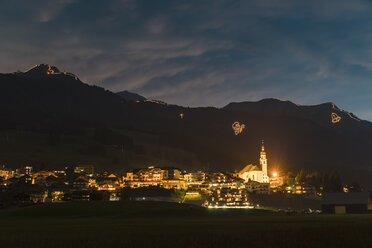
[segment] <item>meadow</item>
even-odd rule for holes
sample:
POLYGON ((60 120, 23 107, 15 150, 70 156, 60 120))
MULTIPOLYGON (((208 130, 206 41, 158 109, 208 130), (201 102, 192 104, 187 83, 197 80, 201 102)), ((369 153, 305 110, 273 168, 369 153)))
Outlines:
POLYGON ((0 210, 0 241, 1 247, 33 248, 54 247, 77 247, 81 248, 110 247, 247 247, 329 247, 372 247, 372 215, 346 215, 342 216, 330 215, 289 215, 262 210, 213 210, 185 204, 154 202, 72 202, 68 203, 47 204, 23 208, 0 210))

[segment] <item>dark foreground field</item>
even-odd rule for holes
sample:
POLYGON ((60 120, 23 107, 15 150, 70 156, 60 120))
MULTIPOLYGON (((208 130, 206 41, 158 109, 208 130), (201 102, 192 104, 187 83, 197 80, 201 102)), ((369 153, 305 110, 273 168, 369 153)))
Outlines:
POLYGON ((188 205, 184 205, 172 203, 140 202, 89 202, 85 203, 63 203, 0 211, 0 247, 39 247, 77 247, 81 248, 108 247, 225 247, 297 247, 372 247, 372 215, 352 215, 340 216, 320 215, 316 216, 310 215, 287 215, 255 210, 242 211, 220 210, 210 210, 188 205))

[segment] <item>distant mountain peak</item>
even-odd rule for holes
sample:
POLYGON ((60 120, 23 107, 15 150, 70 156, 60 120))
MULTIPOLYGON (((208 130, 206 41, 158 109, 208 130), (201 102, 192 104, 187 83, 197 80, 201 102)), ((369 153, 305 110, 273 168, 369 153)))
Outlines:
POLYGON ((327 102, 319 104, 311 105, 303 105, 294 103, 288 100, 282 100, 275 98, 267 98, 255 102, 251 101, 239 102, 234 102, 227 105, 222 109, 255 114, 269 114, 275 116, 282 115, 299 117, 312 120, 322 124, 335 124, 330 122, 332 116, 342 119, 342 123, 344 123, 344 120, 350 120, 360 122, 361 120, 353 114, 342 109, 338 107, 332 102, 327 102))
POLYGON ((260 103, 276 104, 278 103, 280 104, 282 103, 289 104, 298 105, 288 100, 284 100, 277 98, 264 98, 264 99, 257 101, 260 103))
POLYGON ((260 102, 292 102, 288 100, 283 100, 278 98, 264 98, 259 101, 260 102))
POLYGON ((53 74, 60 73, 59 69, 57 67, 49 65, 50 64, 38 64, 23 72, 26 74, 32 74, 36 73, 50 75, 48 74, 53 74))
POLYGON ((346 111, 337 107, 334 103, 330 103, 332 104, 332 109, 335 110, 339 111, 339 112, 343 113, 349 117, 350 118, 354 120, 359 122, 360 121, 362 120, 357 117, 352 113, 346 111))
POLYGON ((23 72, 18 72, 15 74, 20 74, 31 77, 43 77, 51 75, 66 75, 72 77, 76 80, 78 80, 78 77, 75 75, 71 73, 67 72, 61 72, 57 67, 47 64, 38 64, 23 72))
POLYGON ((265 98, 263 99, 258 101, 258 103, 270 103, 274 104, 278 103, 279 104, 283 103, 293 105, 295 105, 299 107, 307 107, 324 106, 328 106, 334 108, 339 108, 332 102, 328 102, 317 104, 309 104, 311 105, 303 104, 298 104, 289 100, 284 100, 277 98, 265 98))
POLYGON ((122 91, 115 93, 120 96, 122 98, 127 101, 143 101, 147 100, 146 98, 136 93, 130 92, 126 90, 122 91))
POLYGON ((328 102, 317 104, 308 104, 310 105, 304 104, 298 104, 289 100, 284 100, 277 98, 266 98, 256 101, 251 101, 235 102, 231 102, 223 108, 227 108, 238 105, 255 104, 274 105, 279 106, 306 107, 322 107, 320 106, 327 107, 332 109, 341 110, 332 102, 328 102))

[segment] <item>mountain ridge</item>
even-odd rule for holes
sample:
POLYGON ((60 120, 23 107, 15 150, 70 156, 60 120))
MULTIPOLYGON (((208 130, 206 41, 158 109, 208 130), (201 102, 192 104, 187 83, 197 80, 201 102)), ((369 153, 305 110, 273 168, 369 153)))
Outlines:
POLYGON ((37 64, 30 68, 25 71, 20 71, 12 73, 10 74, 21 76, 34 78, 38 78, 43 77, 55 75, 62 75, 72 77, 76 80, 80 81, 76 75, 72 73, 68 72, 62 72, 55 66, 53 66, 49 64, 45 64, 41 63, 43 64, 37 64))
POLYGON ((283 170, 304 168, 308 170, 328 171, 336 169, 351 179, 363 175, 366 181, 372 174, 371 164, 372 156, 368 148, 372 146, 372 123, 354 118, 350 113, 339 109, 332 102, 309 106, 276 99, 263 99, 257 102, 231 103, 221 108, 207 107, 191 108, 149 101, 127 101, 117 94, 99 87, 86 84, 47 65, 41 71, 43 76, 25 77, 22 73, 0 74, 0 139, 7 140, 7 135, 15 130, 22 133, 29 132, 49 142, 40 141, 42 153, 25 148, 19 148, 28 140, 26 134, 21 136, 18 145, 0 147, 0 163, 20 166, 19 158, 26 164, 36 156, 36 164, 47 164, 51 166, 58 164, 51 158, 47 158, 47 153, 60 153, 58 163, 91 163, 102 169, 141 167, 154 161, 169 166, 175 166, 185 169, 194 168, 216 170, 235 170, 250 162, 257 163, 260 140, 265 139, 271 168, 279 167, 283 170), (235 122, 246 125, 240 134, 235 135, 231 125, 235 122), (70 139, 80 141, 79 145, 70 144, 70 139), (56 73, 46 74, 50 69, 56 73), (67 149, 71 150, 69 154, 64 154, 67 149), (63 146, 76 148, 58 148, 63 146))
POLYGON ((146 98, 136 93, 130 92, 126 90, 121 91, 115 93, 120 96, 125 100, 128 101, 143 101, 147 100, 146 98))

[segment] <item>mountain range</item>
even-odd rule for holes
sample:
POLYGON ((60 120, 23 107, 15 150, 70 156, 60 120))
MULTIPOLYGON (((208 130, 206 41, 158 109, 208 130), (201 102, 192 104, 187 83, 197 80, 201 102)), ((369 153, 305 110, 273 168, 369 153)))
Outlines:
POLYGON ((245 102, 231 103, 221 108, 207 107, 189 108, 148 99, 137 94, 126 91, 115 93, 100 87, 85 84, 74 74, 60 71, 54 66, 40 64, 26 71, 0 75, 0 164, 15 168, 27 164, 39 168, 59 168, 71 164, 94 164, 98 170, 115 170, 121 172, 127 169, 152 165, 165 166, 174 166, 190 170, 216 170, 229 171, 238 170, 248 163, 258 164, 260 146, 263 139, 267 151, 269 171, 304 170, 326 173, 335 170, 340 172, 345 181, 358 181, 371 187, 372 165, 372 123, 358 118, 353 114, 338 108, 333 102, 307 106, 272 98, 254 102, 245 102), (232 125, 240 126, 245 125, 235 135, 232 125))

